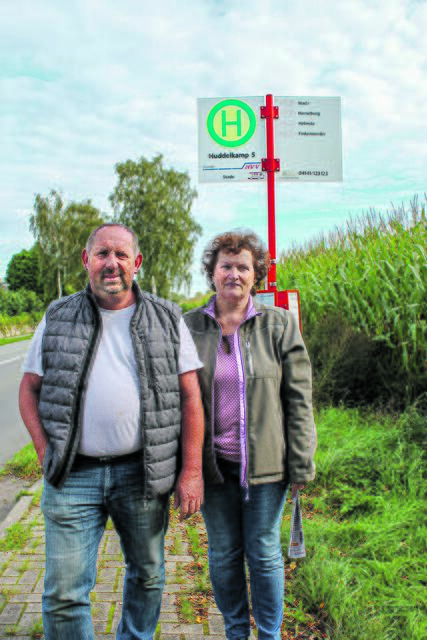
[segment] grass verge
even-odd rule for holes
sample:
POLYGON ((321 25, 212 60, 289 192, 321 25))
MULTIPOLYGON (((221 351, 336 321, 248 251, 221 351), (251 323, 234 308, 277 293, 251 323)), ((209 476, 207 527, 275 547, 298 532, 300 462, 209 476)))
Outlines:
POLYGON ((33 444, 29 443, 13 456, 4 466, 0 473, 0 475, 11 475, 26 480, 37 480, 42 477, 42 472, 40 466, 33 444))
MULTIPOLYGON (((413 409, 397 419, 365 415, 355 410, 328 409, 322 412, 318 419, 319 447, 317 458, 317 479, 307 490, 304 500, 305 520, 304 526, 308 550, 306 559, 297 565, 287 591, 287 617, 289 626, 295 630, 303 617, 311 614, 323 618, 327 637, 337 640, 399 640, 406 638, 421 640, 427 636, 427 569, 425 560, 427 548, 427 484, 425 451, 418 442, 420 417, 413 409)), ((283 525, 283 544, 287 543, 289 521, 283 525)))
POLYGON ((29 335, 22 336, 8 337, 6 338, 0 337, 0 346, 12 343, 31 339, 33 334, 27 334, 29 335))

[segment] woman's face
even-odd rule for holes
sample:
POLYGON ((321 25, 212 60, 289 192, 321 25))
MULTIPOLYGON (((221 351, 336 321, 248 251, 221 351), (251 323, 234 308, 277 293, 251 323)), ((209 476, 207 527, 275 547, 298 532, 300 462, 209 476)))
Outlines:
POLYGON ((255 281, 255 276, 252 253, 249 250, 243 249, 238 254, 219 252, 213 275, 213 282, 215 286, 217 297, 229 301, 239 302, 243 300, 248 300, 250 293, 255 281))

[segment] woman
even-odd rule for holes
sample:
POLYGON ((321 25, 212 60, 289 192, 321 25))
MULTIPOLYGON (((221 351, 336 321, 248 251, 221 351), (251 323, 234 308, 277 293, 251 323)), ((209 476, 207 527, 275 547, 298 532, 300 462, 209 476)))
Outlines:
POLYGON ((184 317, 205 367, 198 371, 205 411, 204 479, 205 495, 202 510, 208 534, 210 574, 216 602, 223 616, 228 640, 247 640, 250 635, 249 603, 245 570, 245 557, 249 566, 252 608, 260 640, 279 639, 283 613, 284 573, 280 539, 280 524, 288 486, 301 487, 316 475, 313 460, 316 440, 311 401, 311 375, 309 359, 296 322, 291 314, 284 309, 258 304, 252 297, 269 269, 268 253, 254 233, 232 232, 216 236, 204 252, 203 263, 210 285, 216 293, 206 306, 188 312, 184 317))

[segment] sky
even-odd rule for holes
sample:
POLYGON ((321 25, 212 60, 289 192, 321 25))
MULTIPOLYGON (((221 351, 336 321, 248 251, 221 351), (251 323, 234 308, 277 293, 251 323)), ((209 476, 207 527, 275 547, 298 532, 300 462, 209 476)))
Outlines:
POLYGON ((200 255, 208 240, 217 233, 237 227, 250 227, 267 240, 267 199, 265 183, 198 183, 197 98, 260 96, 341 96, 343 181, 336 183, 278 183, 276 187, 276 226, 278 254, 293 245, 300 245, 373 208, 382 212, 427 192, 427 0, 265 0, 190 0, 151 2, 140 0, 37 0, 0 0, 0 278, 13 254, 34 244, 28 225, 36 192, 46 196, 52 188, 61 191, 66 201, 90 199, 104 213, 112 212, 108 197, 116 184, 115 164, 130 159, 149 158, 161 152, 166 166, 188 172, 198 195, 191 211, 204 230, 195 250, 192 291, 207 289, 200 268, 200 255))

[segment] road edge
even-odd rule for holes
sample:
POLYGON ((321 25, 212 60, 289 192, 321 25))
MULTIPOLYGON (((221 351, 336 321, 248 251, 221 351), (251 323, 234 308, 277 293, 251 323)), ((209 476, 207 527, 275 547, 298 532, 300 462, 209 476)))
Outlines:
POLYGON ((25 489, 26 495, 22 495, 0 524, 0 537, 4 534, 7 529, 20 520, 25 513, 29 508, 36 492, 42 485, 43 481, 42 477, 26 490, 25 489))

